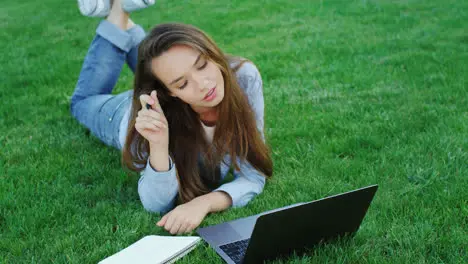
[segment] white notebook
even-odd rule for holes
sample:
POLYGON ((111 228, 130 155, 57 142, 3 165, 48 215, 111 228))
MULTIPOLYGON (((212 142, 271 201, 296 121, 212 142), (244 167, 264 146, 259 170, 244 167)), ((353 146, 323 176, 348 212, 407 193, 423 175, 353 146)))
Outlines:
POLYGON ((160 236, 152 235, 150 236, 146 236, 128 247, 109 257, 108 257, 98 263, 101 264, 124 264, 128 263, 135 264, 147 264, 168 263, 172 263, 185 255, 195 248, 201 239, 200 237, 192 236, 160 236))

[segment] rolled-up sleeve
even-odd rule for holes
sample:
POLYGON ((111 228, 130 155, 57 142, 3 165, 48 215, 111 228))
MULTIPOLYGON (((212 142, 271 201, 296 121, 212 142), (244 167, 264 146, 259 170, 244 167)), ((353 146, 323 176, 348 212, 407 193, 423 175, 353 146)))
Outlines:
MULTIPOLYGON (((232 198, 232 207, 240 207, 244 206, 254 198, 254 197, 262 192, 265 184, 265 176, 246 161, 237 160, 240 170, 233 172, 234 180, 228 183, 222 185, 213 191, 224 191, 232 198)), ((264 108, 263 85, 260 73, 254 64, 247 62, 237 71, 237 76, 239 84, 244 91, 255 115, 257 128, 264 141, 264 108)), ((226 162, 230 160, 229 156, 226 156, 225 161, 226 162)))
POLYGON ((141 174, 138 184, 138 191, 142 204, 147 211, 159 213, 165 213, 174 208, 176 198, 178 193, 179 185, 176 176, 176 169, 171 159, 170 160, 170 170, 165 172, 159 172, 154 170, 149 163, 149 158, 146 167, 141 174))
POLYGON ((234 180, 230 182, 226 183, 222 185, 213 191, 222 191, 228 194, 232 198, 232 207, 240 207, 244 206, 249 202, 257 195, 261 193, 264 187, 265 183, 265 177, 247 162, 242 162, 240 165, 240 171, 233 171, 234 180))
POLYGON ((263 82, 260 73, 255 65, 249 62, 247 62, 238 70, 237 75, 238 81, 240 86, 244 91, 247 97, 249 104, 253 111, 255 116, 256 124, 257 128, 261 135, 264 140, 264 105, 263 86, 263 82))

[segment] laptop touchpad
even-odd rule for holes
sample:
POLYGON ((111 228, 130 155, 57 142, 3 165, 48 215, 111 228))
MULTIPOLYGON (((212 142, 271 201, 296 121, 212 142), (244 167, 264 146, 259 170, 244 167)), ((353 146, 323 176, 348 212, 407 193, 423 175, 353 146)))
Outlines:
POLYGON ((229 222, 233 229, 237 231, 237 232, 243 239, 248 238, 250 237, 253 231, 256 221, 258 217, 256 214, 255 216, 251 216, 249 217, 243 218, 230 222, 229 222))
POLYGON ((218 225, 207 228, 204 230, 205 240, 209 240, 209 242, 216 244, 223 244, 243 239, 229 223, 224 223, 218 225))

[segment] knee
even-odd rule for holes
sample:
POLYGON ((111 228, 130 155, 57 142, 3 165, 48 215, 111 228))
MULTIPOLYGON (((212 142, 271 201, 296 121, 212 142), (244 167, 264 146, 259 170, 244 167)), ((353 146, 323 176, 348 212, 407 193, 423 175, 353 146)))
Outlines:
POLYGON ((76 114, 77 105, 80 100, 82 100, 82 98, 81 98, 75 94, 73 94, 71 98, 70 107, 70 112, 73 117, 77 118, 77 112, 76 114))

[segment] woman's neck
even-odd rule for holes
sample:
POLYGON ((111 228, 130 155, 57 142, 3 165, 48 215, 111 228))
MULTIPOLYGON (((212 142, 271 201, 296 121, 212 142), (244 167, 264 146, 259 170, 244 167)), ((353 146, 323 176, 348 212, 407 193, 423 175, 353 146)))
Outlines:
POLYGON ((218 118, 218 113, 216 109, 214 108, 213 108, 200 112, 198 112, 201 121, 207 126, 213 126, 215 125, 218 118))

